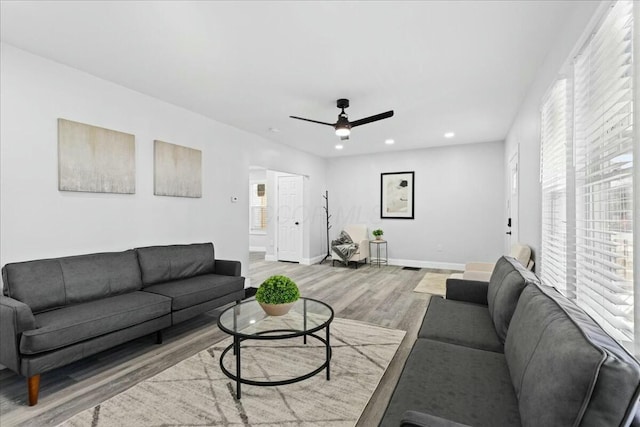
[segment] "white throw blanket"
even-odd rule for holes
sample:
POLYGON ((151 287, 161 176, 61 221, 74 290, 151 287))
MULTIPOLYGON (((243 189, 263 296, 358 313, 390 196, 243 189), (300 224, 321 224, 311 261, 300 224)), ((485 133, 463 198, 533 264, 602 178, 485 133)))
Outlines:
POLYGON ((357 243, 354 243, 350 236, 345 231, 341 231, 339 237, 331 242, 331 247, 334 252, 338 255, 346 265, 353 255, 357 252, 359 247, 357 243))

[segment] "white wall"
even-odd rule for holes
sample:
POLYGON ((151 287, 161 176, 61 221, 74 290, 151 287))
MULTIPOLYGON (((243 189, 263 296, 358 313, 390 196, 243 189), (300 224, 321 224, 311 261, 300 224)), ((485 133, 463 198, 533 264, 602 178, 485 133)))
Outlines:
MULTIPOLYGON (((1 44, 0 149, 0 263, 105 251, 117 251, 144 245, 214 241, 218 257, 243 261, 243 274, 247 275, 249 239, 247 190, 249 181, 249 164, 308 175, 310 190, 319 196, 309 199, 311 213, 322 208, 326 164, 323 159, 274 143, 175 106, 23 51, 6 44, 1 44), (57 118, 64 118, 133 134, 136 138, 136 195, 58 192, 57 165, 57 118), (203 197, 198 199, 153 196, 153 142, 154 138, 203 150, 203 197), (239 196, 239 203, 231 203, 230 196, 239 196)), ((322 221, 309 226, 310 246, 304 249, 307 257, 323 255, 322 221)))
POLYGON ((505 156, 504 179, 507 183, 509 178, 508 161, 519 145, 519 176, 520 180, 519 197, 519 241, 530 245, 535 253, 539 250, 541 238, 541 189, 539 180, 540 166, 540 108, 543 97, 560 75, 568 71, 568 64, 595 23, 593 16, 610 2, 576 2, 576 11, 572 18, 564 23, 564 30, 547 56, 527 94, 508 133, 505 143, 505 156))
POLYGON ((504 147, 503 142, 495 142, 445 147, 331 159, 328 163, 328 175, 332 238, 336 237, 344 225, 351 223, 366 223, 370 232, 375 228, 382 228, 388 244, 389 256, 397 264, 430 267, 458 267, 468 261, 495 261, 503 252, 503 239, 506 229, 503 225, 503 204, 505 188, 503 177, 504 147), (380 219, 380 174, 384 172, 396 172, 415 171, 415 219, 380 219))

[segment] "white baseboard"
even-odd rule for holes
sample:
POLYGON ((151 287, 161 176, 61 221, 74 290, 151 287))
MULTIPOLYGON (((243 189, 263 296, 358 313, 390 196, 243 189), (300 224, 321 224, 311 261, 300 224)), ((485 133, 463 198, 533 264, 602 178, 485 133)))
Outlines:
POLYGON ((266 247, 258 246, 250 246, 249 248, 250 252, 266 252, 266 247))
MULTIPOLYGON (((303 265, 312 265, 317 263, 321 261, 324 257, 324 255, 320 255, 310 258, 303 258, 300 260, 300 264, 303 265)), ((278 261, 277 257, 274 255, 265 255, 265 261, 278 261)))
POLYGON ((310 258, 302 258, 300 264, 305 265, 312 265, 320 262, 326 256, 324 255, 320 255, 310 258))
POLYGON ((389 265, 405 266, 409 267, 428 268, 439 269, 464 271, 465 264, 461 263, 451 263, 428 261, 417 260, 397 259, 389 259, 389 265))
MULTIPOLYGON (((419 260, 397 259, 389 258, 389 265, 404 266, 410 267, 427 268, 450 270, 464 271, 465 264, 461 263, 451 263, 419 260)), ((299 263, 303 265, 312 265, 320 262, 324 257, 324 255, 319 255, 312 258, 303 258, 299 263)), ((277 261, 276 255, 265 255, 265 261, 277 261)))

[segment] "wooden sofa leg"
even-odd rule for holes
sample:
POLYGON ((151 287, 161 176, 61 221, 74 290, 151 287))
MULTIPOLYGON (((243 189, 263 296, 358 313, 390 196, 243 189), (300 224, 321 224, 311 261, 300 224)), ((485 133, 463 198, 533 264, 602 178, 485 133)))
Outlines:
POLYGON ((40 379, 40 374, 37 374, 28 378, 27 383, 28 381, 28 400, 29 406, 33 406, 37 404, 38 400, 39 389, 40 379))
POLYGON ((160 330, 156 332, 156 344, 162 344, 163 342, 162 330, 161 332, 160 330))

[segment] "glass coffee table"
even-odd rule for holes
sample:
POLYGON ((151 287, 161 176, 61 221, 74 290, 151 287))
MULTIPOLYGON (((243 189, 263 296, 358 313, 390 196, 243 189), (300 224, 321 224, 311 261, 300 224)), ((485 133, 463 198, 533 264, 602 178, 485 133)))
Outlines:
POLYGON ((233 337, 233 343, 224 349, 220 357, 220 366, 223 373, 229 378, 236 381, 236 398, 241 399, 241 384, 261 386, 275 386, 295 383, 309 378, 326 369, 326 379, 330 381, 330 363, 331 357, 330 334, 330 324, 334 317, 333 309, 324 302, 309 298, 301 297, 293 306, 287 315, 279 316, 268 316, 255 299, 246 300, 223 311, 220 315, 217 322, 220 329, 233 337), (293 378, 277 381, 259 381, 243 378, 241 374, 241 343, 246 340, 281 340, 299 338, 303 338, 303 343, 307 344, 307 337, 311 337, 323 343, 325 347, 325 360, 322 365, 310 372, 293 378), (235 374, 230 372, 224 365, 224 358, 230 350, 235 355, 236 369, 235 374), (315 334, 325 328, 325 338, 315 334))

